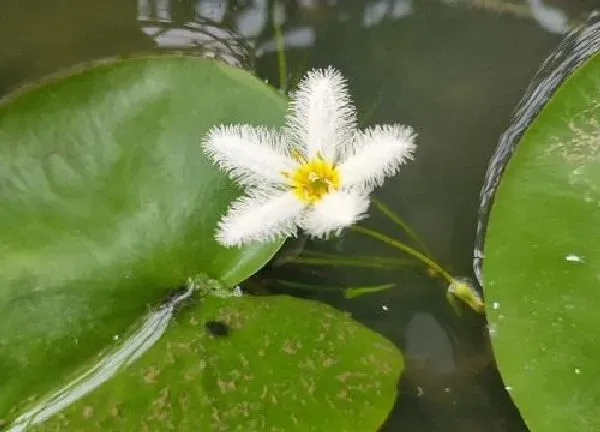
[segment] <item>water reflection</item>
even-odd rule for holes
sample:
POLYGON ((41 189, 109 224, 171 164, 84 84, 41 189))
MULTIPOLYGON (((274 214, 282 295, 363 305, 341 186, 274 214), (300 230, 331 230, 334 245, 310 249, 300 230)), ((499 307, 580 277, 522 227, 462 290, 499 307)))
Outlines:
POLYGON ((405 353, 407 363, 415 363, 435 374, 449 374, 455 371, 454 349, 446 332, 441 326, 433 315, 423 312, 418 312, 407 323, 405 335, 406 340, 405 353))
POLYGON ((501 14, 509 14, 521 18, 531 19, 537 22, 542 28, 551 33, 558 34, 563 34, 567 32, 570 26, 579 22, 581 17, 575 17, 570 22, 567 10, 570 6, 568 2, 557 2, 561 5, 549 4, 549 0, 441 0, 448 4, 465 6, 484 9, 493 12, 501 14))
POLYGON ((560 34, 566 33, 568 30, 568 20, 566 14, 558 8, 547 5, 541 0, 526 0, 527 3, 531 11, 533 18, 545 29, 550 32, 560 34))
POLYGON ((363 18, 363 25, 366 27, 370 27, 379 24, 384 18, 388 17, 395 19, 409 15, 413 10, 412 0, 382 0, 370 3, 365 6, 363 18))
MULTIPOLYGON (((199 2, 193 12, 181 14, 180 18, 174 13, 170 0, 138 0, 138 12, 137 16, 142 32, 153 40, 158 48, 169 50, 184 50, 207 56, 216 56, 235 66, 250 68, 251 64, 250 48, 243 36, 224 26, 216 20, 201 16, 199 12, 206 12, 216 18, 223 19, 226 8, 214 8, 215 2, 210 2, 211 7, 207 9, 207 3, 199 2)), ((218 3, 224 5, 227 3, 218 3)))
POLYGON ((138 0, 138 20, 143 21, 147 21, 153 19, 164 22, 171 22, 171 11, 170 0, 138 0))
MULTIPOLYGON (((229 25, 237 32, 258 48, 258 55, 275 50, 275 42, 264 38, 270 31, 270 26, 275 22, 283 27, 286 47, 310 47, 315 41, 315 28, 306 25, 291 27, 286 24, 286 16, 290 13, 294 15, 301 13, 323 16, 333 13, 342 21, 349 19, 348 8, 336 0, 326 2, 309 0, 287 1, 263 0, 252 0, 244 2, 205 0, 189 2, 190 11, 185 11, 185 7, 179 12, 188 13, 192 20, 198 23, 209 22, 229 25)), ((543 0, 527 0, 523 2, 510 0, 438 0, 449 5, 479 8, 499 13, 507 13, 518 17, 533 19, 543 28, 551 33, 562 34, 569 29, 569 19, 567 13, 557 6, 548 4, 543 0)), ((396 20, 412 14, 414 10, 423 5, 413 0, 378 0, 362 2, 361 24, 366 28, 378 25, 387 19, 396 20)), ((174 5, 171 0, 138 0, 138 20, 142 22, 151 21, 158 23, 173 23, 174 5)), ((155 40, 159 46, 173 47, 177 46, 184 47, 198 46, 204 39, 194 34, 192 29, 183 28, 178 32, 173 29, 155 40)), ((154 28, 144 28, 144 32, 153 36, 158 31, 154 28)))

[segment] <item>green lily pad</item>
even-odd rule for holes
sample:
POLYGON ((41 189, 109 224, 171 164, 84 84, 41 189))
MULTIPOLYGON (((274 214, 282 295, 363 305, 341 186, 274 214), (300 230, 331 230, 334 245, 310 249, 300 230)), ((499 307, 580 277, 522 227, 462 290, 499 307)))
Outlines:
POLYGON ((55 416, 30 429, 36 431, 152 430, 157 431, 241 431, 248 432, 271 431, 376 431, 385 420, 395 401, 398 380, 403 368, 402 354, 382 336, 357 323, 343 313, 321 303, 282 296, 268 297, 246 297, 225 299, 210 297, 176 315, 163 337, 135 363, 122 369, 109 381, 55 416))
POLYGON ((505 383, 528 425, 533 431, 600 431, 600 387, 596 384, 600 372, 600 349, 598 329, 598 307, 600 296, 600 55, 595 55, 569 77, 554 94, 523 136, 502 177, 490 215, 485 244, 485 258, 483 266, 488 319, 493 330, 492 341, 499 368, 505 383))
POLYGON ((204 134, 216 123, 245 123, 278 126, 283 123, 287 100, 249 73, 211 60, 189 57, 167 56, 110 61, 64 75, 17 93, 0 104, 0 244, 0 423, 15 416, 25 401, 39 398, 108 344, 147 311, 148 305, 155 305, 195 274, 205 274, 231 287, 255 272, 270 259, 281 243, 258 244, 240 249, 226 249, 216 244, 213 235, 217 220, 240 191, 202 154, 200 143, 204 134))

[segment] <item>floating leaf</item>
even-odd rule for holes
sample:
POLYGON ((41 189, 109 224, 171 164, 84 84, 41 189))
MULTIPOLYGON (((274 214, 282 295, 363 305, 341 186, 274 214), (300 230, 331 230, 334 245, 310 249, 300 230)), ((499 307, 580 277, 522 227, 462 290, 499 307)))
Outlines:
POLYGON ((204 157, 199 144, 206 131, 216 123, 247 123, 279 126, 284 120, 286 100, 250 74, 214 61, 190 57, 167 56, 106 62, 56 78, 11 96, 0 105, 0 272, 0 420, 14 417, 25 399, 40 397, 76 368, 112 342, 113 335, 121 333, 172 290, 182 286, 188 277, 203 273, 231 287, 251 275, 273 256, 280 244, 264 244, 228 250, 217 245, 212 237, 217 220, 240 191, 204 157))
POLYGON ((385 420, 395 401, 398 380, 403 368, 402 355, 390 341, 352 320, 347 315, 321 303, 282 296, 273 297, 207 298, 196 305, 181 310, 158 343, 133 364, 122 369, 108 382, 52 418, 30 430, 37 431, 67 430, 72 431, 137 430, 218 431, 376 431, 385 420))
MULTIPOLYGON (((600 390, 595 379, 600 373, 600 350, 598 330, 598 305, 600 301, 600 118, 600 55, 595 55, 564 82, 524 134, 502 177, 490 215, 485 244, 484 276, 487 310, 495 353, 504 381, 528 425, 533 431, 585 431, 600 430, 600 390)), ((557 58, 561 63, 566 56, 562 52, 557 58)), ((598 50, 597 40, 592 49, 598 50)))

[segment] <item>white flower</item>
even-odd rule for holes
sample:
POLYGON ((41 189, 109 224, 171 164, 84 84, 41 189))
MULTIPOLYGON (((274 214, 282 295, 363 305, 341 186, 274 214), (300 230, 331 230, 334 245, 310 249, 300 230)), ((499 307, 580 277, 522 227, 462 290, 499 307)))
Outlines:
POLYGON ((294 236, 299 226, 314 238, 336 233, 365 217, 369 204, 369 194, 377 186, 381 185, 385 177, 394 175, 405 161, 411 158, 415 147, 413 129, 407 126, 395 125, 376 126, 364 131, 357 130, 356 112, 348 93, 345 78, 331 67, 325 70, 313 70, 306 75, 290 102, 286 126, 278 131, 247 125, 217 126, 208 133, 203 142, 203 147, 207 154, 239 184, 246 189, 246 195, 233 202, 217 227, 216 240, 226 246, 240 245, 252 241, 267 241, 283 236, 294 236))

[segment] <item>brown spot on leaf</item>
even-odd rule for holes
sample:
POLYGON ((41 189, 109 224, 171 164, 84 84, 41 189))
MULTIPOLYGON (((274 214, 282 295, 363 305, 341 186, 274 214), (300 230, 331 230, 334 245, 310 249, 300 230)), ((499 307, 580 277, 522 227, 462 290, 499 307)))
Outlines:
POLYGON ((325 356, 322 361, 322 365, 325 367, 328 367, 333 365, 334 363, 335 365, 335 360, 334 358, 329 356, 325 356))
POLYGON ((163 408, 167 406, 169 397, 170 395, 170 390, 167 386, 160 391, 160 392, 157 399, 155 399, 152 403, 153 406, 157 408, 163 408))
POLYGON ((352 373, 347 371, 336 376, 336 377, 340 382, 344 383, 346 382, 348 378, 352 376, 352 373))
POLYGON ((296 354, 301 346, 301 345, 298 341, 294 341, 287 339, 286 339, 283 344, 280 350, 287 354, 296 354))
POLYGON ((302 377, 301 379, 301 383, 303 387, 307 390, 310 395, 314 394, 316 390, 316 385, 314 379, 310 377, 304 378, 306 377, 302 377))
POLYGON ((156 366, 152 365, 145 371, 144 376, 144 381, 148 383, 154 383, 156 382, 156 378, 160 375, 160 371, 156 366))
POLYGON ((190 402, 189 400, 190 400, 188 393, 184 392, 179 397, 179 404, 182 410, 182 411, 186 412, 188 410, 190 402))
POLYGON ((298 364, 299 368, 303 369, 307 369, 312 371, 316 369, 316 366, 314 361, 310 358, 306 358, 304 361, 298 364))
POLYGON ((109 409, 109 413, 113 418, 117 418, 121 416, 121 410, 119 406, 115 404, 112 404, 109 409))
POLYGON ((216 381, 221 392, 222 393, 226 393, 230 391, 234 391, 236 387, 235 382, 233 381, 227 381, 219 379, 216 381))
POLYGON ((90 406, 86 406, 83 408, 82 415, 84 419, 89 419, 92 417, 93 417, 94 412, 93 407, 90 406))
POLYGON ((347 401, 351 401, 350 397, 349 399, 348 393, 346 389, 341 389, 337 396, 340 399, 347 401))

